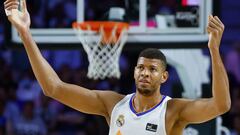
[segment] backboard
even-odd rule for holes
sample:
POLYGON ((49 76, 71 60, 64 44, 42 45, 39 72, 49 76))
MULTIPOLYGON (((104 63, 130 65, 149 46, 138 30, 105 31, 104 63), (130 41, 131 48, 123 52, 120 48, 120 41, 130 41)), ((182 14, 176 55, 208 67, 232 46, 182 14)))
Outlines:
MULTIPOLYGON (((205 42, 208 38, 207 34, 205 30, 208 16, 212 11, 212 0, 162 0, 158 1, 154 0, 114 0, 116 1, 108 0, 72 0, 66 1, 62 0, 52 1, 45 1, 33 0, 28 3, 29 10, 32 20, 32 26, 31 31, 36 42, 39 43, 55 44, 62 43, 67 43, 69 44, 80 43, 71 26, 72 22, 77 21, 79 22, 99 20, 104 20, 125 21, 129 23, 130 27, 128 33, 128 43, 143 43, 180 42, 205 42)), ((15 29, 12 27, 11 37, 11 41, 15 43, 21 43, 20 39, 15 29)))

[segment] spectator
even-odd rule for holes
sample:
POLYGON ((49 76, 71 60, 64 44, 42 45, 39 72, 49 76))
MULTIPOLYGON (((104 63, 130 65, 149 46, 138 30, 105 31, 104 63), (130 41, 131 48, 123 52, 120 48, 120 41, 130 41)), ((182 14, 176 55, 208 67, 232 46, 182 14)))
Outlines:
POLYGON ((72 109, 64 106, 62 106, 62 108, 58 115, 57 116, 57 120, 56 118, 57 124, 57 131, 58 131, 60 135, 75 135, 79 133, 80 135, 80 133, 85 135, 84 131, 86 124, 85 126, 86 118, 85 114, 83 114, 72 109))
POLYGON ((7 119, 11 124, 13 121, 14 120, 20 116, 20 110, 18 102, 16 96, 16 86, 13 86, 7 89, 7 100, 5 110, 5 115, 7 119))
POLYGON ((59 103, 55 103, 57 102, 53 100, 48 97, 47 97, 42 94, 41 95, 39 100, 40 104, 39 104, 36 109, 37 115, 38 116, 40 116, 44 121, 47 126, 48 134, 54 134, 56 126, 56 117, 58 113, 59 109, 58 110, 59 103))
POLYGON ((27 70, 23 75, 23 79, 22 77, 19 83, 19 86, 17 90, 17 96, 18 100, 22 101, 33 100, 37 100, 40 94, 41 90, 41 89, 36 80, 35 80, 31 70, 27 70))
POLYGON ((43 120, 38 117, 34 114, 35 108, 34 102, 32 101, 25 101, 25 103, 23 105, 22 112, 19 118, 15 119, 13 123, 12 124, 12 130, 11 132, 15 135, 47 135, 47 131, 44 123, 43 120))

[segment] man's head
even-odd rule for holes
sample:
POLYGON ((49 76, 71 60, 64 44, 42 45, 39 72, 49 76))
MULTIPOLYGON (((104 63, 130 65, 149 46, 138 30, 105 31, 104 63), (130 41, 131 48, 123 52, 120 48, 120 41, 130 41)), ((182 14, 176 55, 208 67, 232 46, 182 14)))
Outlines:
POLYGON ((168 77, 168 73, 166 70, 167 65, 166 58, 163 53, 159 50, 158 49, 148 48, 150 49, 146 49, 141 52, 138 59, 137 66, 135 67, 134 76, 136 84, 137 90, 139 93, 145 96, 150 96, 157 92, 159 92, 160 85, 166 81, 168 77))

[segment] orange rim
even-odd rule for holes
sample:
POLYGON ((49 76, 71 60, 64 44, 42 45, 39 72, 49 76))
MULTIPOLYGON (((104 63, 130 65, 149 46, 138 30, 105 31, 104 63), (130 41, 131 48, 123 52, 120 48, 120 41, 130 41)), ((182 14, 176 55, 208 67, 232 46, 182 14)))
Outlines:
POLYGON ((101 40, 102 43, 105 44, 109 44, 107 43, 113 44, 117 42, 120 36, 122 31, 124 30, 128 30, 129 28, 129 24, 124 22, 120 22, 106 21, 87 21, 82 23, 74 22, 72 25, 73 29, 89 30, 94 31, 98 33, 100 33, 101 28, 103 31, 103 38, 101 40), (112 32, 115 27, 116 27, 116 31, 117 32, 113 33, 112 32))

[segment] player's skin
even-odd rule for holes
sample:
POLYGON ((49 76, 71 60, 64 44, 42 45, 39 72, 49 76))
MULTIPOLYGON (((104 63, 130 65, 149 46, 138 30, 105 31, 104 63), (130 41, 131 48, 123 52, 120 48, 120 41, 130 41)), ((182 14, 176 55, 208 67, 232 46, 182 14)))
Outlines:
MULTIPOLYGON (((6 10, 10 11, 11 15, 8 15, 8 19, 17 30, 22 40, 29 59, 34 73, 45 95, 53 98, 83 113, 99 115, 105 117, 109 125, 110 121, 110 118, 113 108, 116 104, 118 102, 126 96, 110 91, 91 90, 75 85, 63 82, 41 54, 39 49, 34 41, 30 32, 30 18, 26 6, 25 0, 22 0, 22 12, 17 11, 19 4, 16 0, 5 0, 4 5, 6 10)), ((209 15, 208 22, 207 31, 209 34, 209 38, 208 47, 211 55, 212 71, 212 97, 210 98, 194 100, 184 99, 173 99, 168 101, 166 117, 166 130, 168 135, 181 135, 184 129, 188 124, 205 122, 218 116, 226 112, 230 109, 231 103, 229 91, 229 84, 228 79, 219 51, 222 35, 224 30, 224 26, 217 16, 209 15)), ((134 73, 134 77, 136 84, 136 94, 132 104, 137 112, 143 112, 150 109, 154 106, 159 103, 162 97, 160 90, 161 84, 168 80, 168 72, 164 70, 161 61, 157 59, 149 59, 142 57, 140 57, 137 62, 134 73)))

